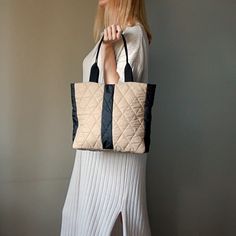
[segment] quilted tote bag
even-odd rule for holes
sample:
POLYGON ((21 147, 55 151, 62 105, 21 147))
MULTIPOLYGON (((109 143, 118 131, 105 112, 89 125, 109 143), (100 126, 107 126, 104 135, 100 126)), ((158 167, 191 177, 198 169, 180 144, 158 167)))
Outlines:
POLYGON ((97 63, 98 56, 101 44, 103 40, 104 35, 99 42, 95 61, 91 68, 90 73, 89 81, 73 83, 70 84, 71 91, 72 113, 73 128, 72 145, 73 149, 80 149, 96 151, 109 151, 118 152, 141 153, 149 152, 150 143, 151 125, 152 116, 151 112, 153 104, 156 84, 145 83, 141 82, 135 82, 132 69, 128 61, 128 52, 126 40, 123 32, 121 35, 123 40, 126 56, 126 64, 124 70, 124 82, 119 80, 118 83, 112 84, 99 83, 99 69, 97 63))

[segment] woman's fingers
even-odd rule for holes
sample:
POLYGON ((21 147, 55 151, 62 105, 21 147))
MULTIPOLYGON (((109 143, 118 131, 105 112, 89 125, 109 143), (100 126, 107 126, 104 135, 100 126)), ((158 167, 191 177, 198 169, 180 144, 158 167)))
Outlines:
POLYGON ((116 40, 116 25, 112 24, 114 25, 111 25, 112 33, 112 40, 116 40))
POLYGON ((112 24, 114 25, 111 25, 104 29, 104 40, 103 38, 104 43, 109 43, 111 44, 120 39, 120 35, 122 32, 120 25, 112 24))
POLYGON ((104 31, 104 37, 103 41, 106 43, 108 40, 107 28, 105 28, 104 31))
POLYGON ((107 28, 108 34, 108 40, 111 41, 112 39, 112 31, 111 33, 112 30, 110 26, 107 28))
POLYGON ((117 25, 117 31, 116 35, 119 40, 120 38, 120 36, 122 31, 120 25, 117 25))

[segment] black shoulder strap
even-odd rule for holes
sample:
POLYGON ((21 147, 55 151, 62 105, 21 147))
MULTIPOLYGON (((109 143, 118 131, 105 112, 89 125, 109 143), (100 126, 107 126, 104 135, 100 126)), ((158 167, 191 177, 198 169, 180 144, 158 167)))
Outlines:
MULTIPOLYGON (((103 41, 104 37, 104 35, 103 35, 98 45, 98 49, 96 55, 96 57, 95 61, 90 70, 90 75, 89 82, 94 82, 98 83, 99 73, 99 69, 97 63, 99 53, 101 45, 103 41)), ((133 74, 132 69, 128 61, 128 52, 127 45, 125 37, 123 33, 121 33, 121 34, 123 41, 125 49, 126 57, 126 65, 124 69, 124 72, 125 82, 133 82, 133 74)))

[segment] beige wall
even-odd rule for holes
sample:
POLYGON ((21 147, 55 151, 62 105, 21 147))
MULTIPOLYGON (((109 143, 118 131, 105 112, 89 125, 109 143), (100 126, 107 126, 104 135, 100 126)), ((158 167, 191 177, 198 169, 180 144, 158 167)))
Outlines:
POLYGON ((57 0, 0 0, 0 190, 0 236, 47 236, 59 235, 61 215, 61 209, 64 202, 74 159, 74 151, 71 146, 72 130, 70 91, 69 83, 82 80, 82 59, 93 46, 92 29, 96 6, 95 1, 57 0))
MULTIPOLYGON (((236 235, 235 221, 236 211, 235 169, 236 163, 235 127, 236 53, 235 1, 156 0, 145 0, 153 34, 153 41, 150 52, 149 81, 158 84, 153 114, 151 150, 147 165, 147 198, 150 221, 153 236, 227 236, 236 235)), ((0 236, 59 236, 62 206, 64 202, 74 161, 75 153, 71 146, 72 130, 70 91, 70 82, 82 80, 82 60, 94 44, 92 37, 92 27, 97 0, 37 0, 0 0, 0 236)))

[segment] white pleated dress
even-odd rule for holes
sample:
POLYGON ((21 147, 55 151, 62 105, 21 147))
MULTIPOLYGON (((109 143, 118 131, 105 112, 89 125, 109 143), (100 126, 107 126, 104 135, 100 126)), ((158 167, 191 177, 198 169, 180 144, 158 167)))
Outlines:
MULTIPOLYGON (((61 231, 60 236, 150 236, 151 234, 147 209, 146 198, 146 169, 147 153, 141 154, 106 151, 107 152, 84 150, 76 150, 75 160, 65 201, 62 211, 61 231), (121 212, 122 220, 118 217, 121 212)), ((143 27, 139 22, 134 26, 128 26, 123 32, 126 39, 128 51, 128 59, 133 71, 134 80, 141 82, 148 82, 148 58, 149 48, 148 39, 143 27)), ((117 70, 120 76, 120 80, 124 81, 124 68, 126 64, 126 57, 122 38, 115 44, 114 48, 116 56, 117 70)), ((99 40, 94 47, 84 59, 83 64, 83 82, 89 81, 90 69, 95 61, 99 40)), ((103 78, 103 59, 102 50, 99 50, 98 65, 100 70, 99 77, 99 83, 104 83, 103 78)))

